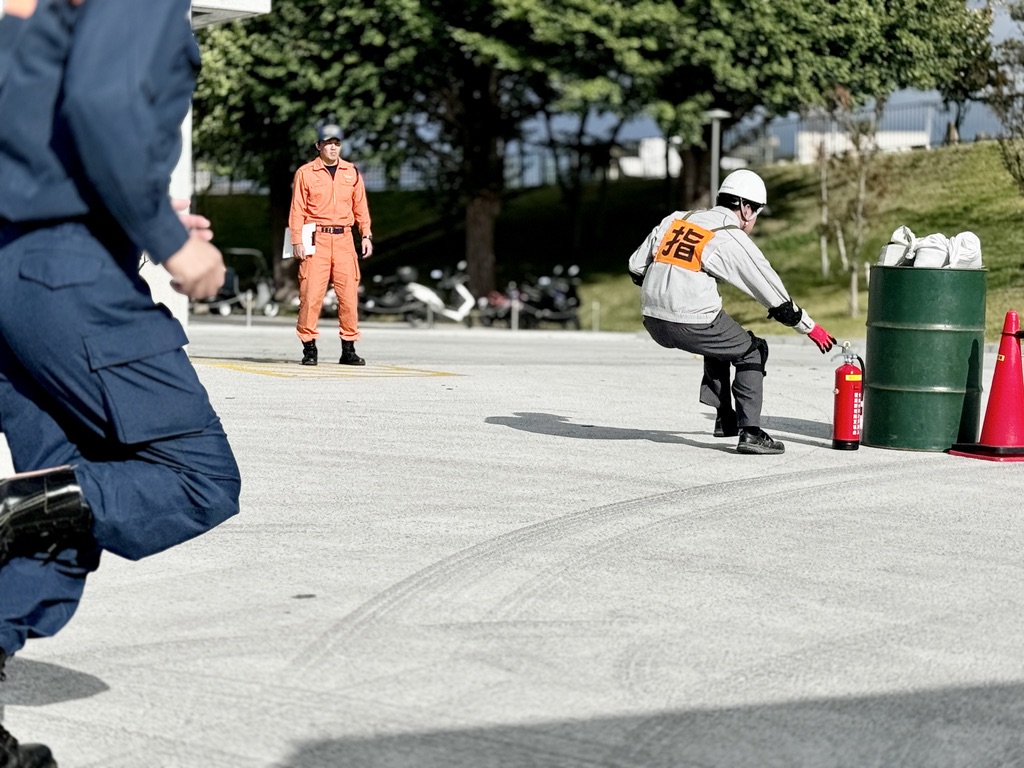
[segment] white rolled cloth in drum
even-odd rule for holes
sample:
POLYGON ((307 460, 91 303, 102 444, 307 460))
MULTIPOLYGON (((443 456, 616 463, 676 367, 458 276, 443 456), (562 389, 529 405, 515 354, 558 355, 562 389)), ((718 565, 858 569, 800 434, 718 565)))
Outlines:
POLYGON ((884 266, 896 266, 905 265, 916 241, 915 236, 908 226, 902 226, 893 232, 889 242, 883 246, 877 264, 884 266))
POLYGON ((923 268, 943 268, 949 263, 950 247, 950 241, 948 237, 939 233, 934 233, 918 239, 913 249, 913 266, 923 268))
POLYGON ((959 269, 982 269, 982 256, 980 240, 975 233, 966 230, 950 238, 950 250, 948 268, 959 269))

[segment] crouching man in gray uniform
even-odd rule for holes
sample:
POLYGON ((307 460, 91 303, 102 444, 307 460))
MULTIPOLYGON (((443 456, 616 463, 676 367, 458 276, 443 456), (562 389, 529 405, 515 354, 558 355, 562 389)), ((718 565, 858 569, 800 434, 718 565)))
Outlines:
POLYGON ((823 354, 831 349, 836 340, 793 302, 777 273, 749 236, 767 199, 765 183, 755 172, 740 169, 726 176, 718 191, 715 208, 670 214, 654 229, 629 259, 629 271, 635 284, 642 286, 642 310, 645 328, 659 345, 704 356, 704 374, 700 391, 700 402, 716 409, 715 437, 739 436, 737 452, 752 454, 782 454, 785 446, 760 428, 765 368, 769 350, 766 341, 746 330, 723 310, 717 280, 725 280, 769 308, 769 317, 810 337, 823 354), (730 366, 736 369, 730 397, 730 366))

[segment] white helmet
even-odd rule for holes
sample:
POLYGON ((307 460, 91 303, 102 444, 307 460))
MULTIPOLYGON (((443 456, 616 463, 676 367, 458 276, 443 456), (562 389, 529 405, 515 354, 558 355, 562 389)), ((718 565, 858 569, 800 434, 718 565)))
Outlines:
POLYGON ((732 172, 723 180, 718 191, 719 195, 725 194, 732 195, 743 200, 762 206, 766 205, 767 199, 766 186, 760 176, 751 170, 741 169, 732 172))

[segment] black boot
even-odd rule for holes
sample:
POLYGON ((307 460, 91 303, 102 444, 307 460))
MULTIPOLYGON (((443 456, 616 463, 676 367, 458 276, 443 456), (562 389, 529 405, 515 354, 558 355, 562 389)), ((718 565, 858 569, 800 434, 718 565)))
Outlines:
POLYGON ((738 435, 737 417, 735 411, 729 408, 718 409, 714 426, 714 437, 734 437, 738 435))
POLYGON ((310 365, 314 366, 318 364, 318 354, 315 339, 307 342, 303 342, 303 356, 301 362, 302 365, 310 365))
POLYGON ((743 427, 740 431, 737 452, 747 454, 757 454, 761 455, 772 454, 783 454, 785 449, 784 443, 773 439, 759 427, 743 427))
POLYGON ((51 751, 46 746, 39 744, 30 744, 20 745, 14 737, 0 724, 0 768, 57 768, 57 764, 53 759, 51 751))
MULTIPOLYGON (((35 744, 20 745, 15 738, 0 725, 0 768, 58 768, 49 749, 43 745, 35 744)), ((7 657, 4 651, 0 650, 0 681, 5 680, 4 667, 7 657)))
POLYGON ((0 482, 0 568, 14 557, 30 557, 41 554, 53 555, 67 548, 93 548, 95 544, 92 535, 93 516, 72 468, 65 466, 12 476, 0 482))
POLYGON ((365 365, 365 360, 357 355, 355 349, 353 341, 348 341, 342 340, 342 354, 338 364, 360 366, 365 365))

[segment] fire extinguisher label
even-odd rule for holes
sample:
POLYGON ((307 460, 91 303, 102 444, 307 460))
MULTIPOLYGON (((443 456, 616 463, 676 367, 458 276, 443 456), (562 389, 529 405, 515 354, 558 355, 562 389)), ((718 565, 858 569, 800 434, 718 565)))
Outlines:
POLYGON ((848 374, 844 377, 846 381, 862 381, 862 374, 848 374))

